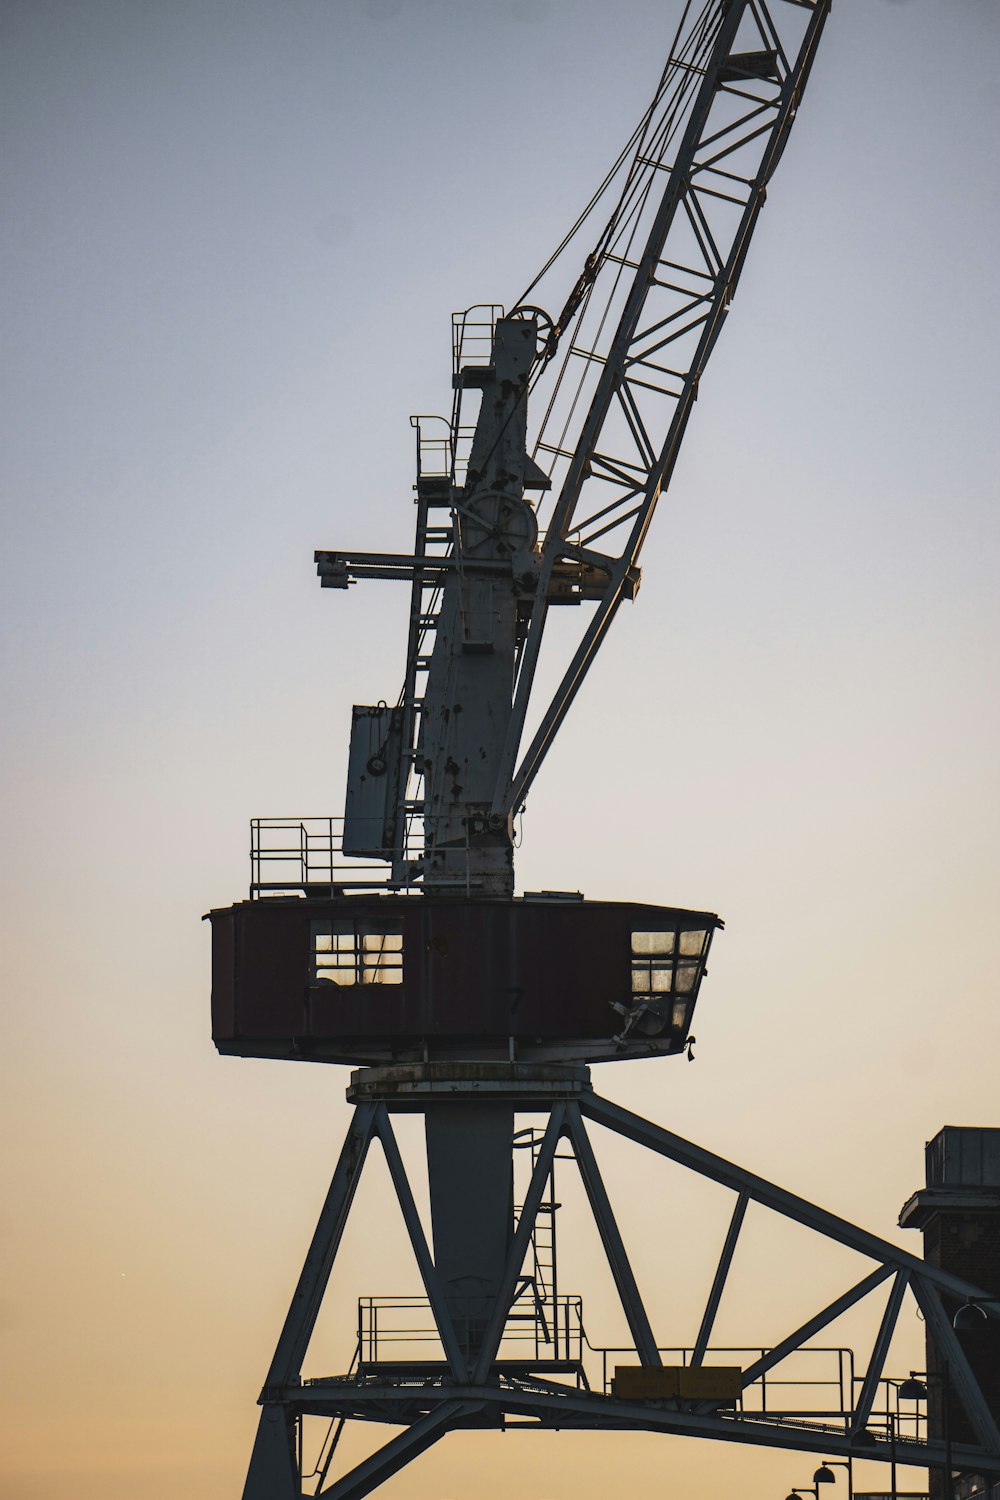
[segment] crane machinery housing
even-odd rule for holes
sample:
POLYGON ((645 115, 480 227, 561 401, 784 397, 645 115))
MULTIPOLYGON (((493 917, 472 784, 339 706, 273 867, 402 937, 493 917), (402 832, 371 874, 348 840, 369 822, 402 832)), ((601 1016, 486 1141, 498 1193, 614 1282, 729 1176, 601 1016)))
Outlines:
MULTIPOLYGON (((621 605, 637 595, 643 542, 673 469, 704 371, 734 298, 754 228, 798 110, 829 11, 829 0, 688 0, 651 103, 567 242, 589 230, 593 247, 548 316, 533 299, 537 286, 557 287, 564 253, 508 311, 488 304, 454 316, 451 417, 416 419, 415 537, 410 553, 316 552, 322 587, 343 592, 360 579, 403 584, 410 594, 404 681, 397 699, 354 707, 344 817, 253 820, 250 899, 212 912, 213 1040, 222 1054, 354 1065, 352 1125, 261 1396, 261 1418, 244 1500, 299 1500, 307 1492, 348 1500, 364 1495, 452 1428, 528 1425, 670 1430, 731 1438, 753 1387, 789 1349, 736 1366, 705 1361, 713 1322, 747 1204, 756 1200, 869 1253, 879 1264, 853 1300, 893 1277, 892 1308, 919 1270, 928 1307, 942 1288, 918 1261, 596 1098, 588 1065, 685 1052, 718 916, 709 912, 548 892, 514 895, 514 830, 538 771, 621 605), (679 1365, 665 1363, 640 1296, 586 1130, 589 1118, 736 1190, 737 1204, 696 1345, 679 1365), (349 1372, 304 1382, 300 1370, 369 1146, 381 1143, 424 1284, 436 1356, 386 1356, 370 1298, 349 1372), (581 1172, 639 1360, 595 1393, 583 1368, 582 1313, 556 1288, 553 1172, 564 1142, 581 1172), (577 609, 580 639, 550 701, 528 710, 550 609, 577 609), (399 1110, 424 1119, 433 1245, 426 1238, 390 1121, 399 1110), (351 1418, 405 1428, 371 1459, 330 1481, 340 1431, 351 1418), (531 1148, 524 1202, 514 1206, 517 1149, 531 1148), (313 1416, 327 1423, 317 1454, 307 1460, 304 1425, 313 1416), (518 1318, 530 1325, 532 1345, 506 1354, 518 1318)), ((844 1442, 869 1423, 881 1368, 872 1385, 843 1397, 844 1442)), ((969 1376, 974 1436, 982 1451, 1000 1452, 1000 1437, 969 1376)), ((805 1447, 801 1422, 790 1438, 778 1414, 751 1439, 805 1447)), ((816 1442, 836 1451, 828 1425, 816 1442)))

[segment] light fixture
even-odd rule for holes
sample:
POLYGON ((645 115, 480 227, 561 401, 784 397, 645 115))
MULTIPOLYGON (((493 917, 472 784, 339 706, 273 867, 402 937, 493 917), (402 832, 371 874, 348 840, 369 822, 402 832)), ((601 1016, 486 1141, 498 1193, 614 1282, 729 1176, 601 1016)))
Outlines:
POLYGON ((955 1314, 953 1320, 953 1326, 956 1331, 967 1332, 980 1329, 987 1318, 986 1311, 971 1297, 955 1314))
POLYGON ((911 1373, 909 1378, 900 1383, 897 1389, 898 1397, 907 1400, 923 1400, 927 1398, 928 1392, 927 1387, 923 1380, 911 1373))
POLYGON ((835 1482, 835 1475, 825 1462, 814 1472, 813 1479, 814 1484, 835 1482))

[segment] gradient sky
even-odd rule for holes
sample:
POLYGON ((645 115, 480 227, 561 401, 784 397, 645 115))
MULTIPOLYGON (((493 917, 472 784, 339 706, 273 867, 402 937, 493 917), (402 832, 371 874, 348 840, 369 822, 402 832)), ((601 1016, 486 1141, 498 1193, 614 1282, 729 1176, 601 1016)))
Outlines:
MULTIPOLYGON (((402 674, 405 600, 387 584, 322 594, 312 571, 314 546, 410 547, 413 412, 448 408, 451 310, 516 297, 589 196, 654 89, 680 6, 670 0, 5 0, 2 24, 4 417, 3 905, 5 974, 1 1483, 5 1500, 176 1500, 239 1494, 255 1423, 257 1394, 348 1117, 342 1070, 217 1059, 210 1042, 207 910, 244 894, 251 815, 340 811, 351 705, 395 696, 402 674)), ((909 1247, 895 1214, 922 1177, 922 1144, 943 1124, 998 1124, 997 439, 1000 4, 995 0, 839 0, 644 560, 644 588, 616 625, 531 796, 519 866, 521 887, 582 887, 588 895, 708 907, 726 917, 697 1015, 698 1058, 601 1069, 608 1095, 909 1247)), ((468 1495, 590 1499, 625 1481, 700 1500, 726 1492, 768 1500, 809 1479, 812 1461, 682 1440, 550 1437, 449 1439, 386 1489, 401 1500, 468 1495)), ((692 1337, 684 1289, 715 1260, 722 1219, 696 1191, 653 1186, 647 1163, 608 1147, 608 1178, 664 1343, 692 1337)), ((726 1338, 773 1343, 827 1290, 835 1270, 796 1242, 781 1263, 764 1235, 738 1264, 726 1338)), ((328 1321, 329 1369, 346 1357, 356 1295, 414 1289, 417 1279, 395 1245, 377 1165, 356 1209, 328 1321)), ((581 1231, 578 1281, 597 1335, 618 1336, 596 1253, 581 1231)), ((921 1327, 910 1313, 896 1365, 920 1364, 921 1327)))

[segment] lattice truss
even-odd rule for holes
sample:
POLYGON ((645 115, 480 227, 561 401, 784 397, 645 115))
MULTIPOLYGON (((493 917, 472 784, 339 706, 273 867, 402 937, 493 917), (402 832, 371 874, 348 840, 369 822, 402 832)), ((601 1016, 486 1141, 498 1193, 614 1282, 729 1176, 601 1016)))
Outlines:
POLYGON ((462 1427, 652 1431, 989 1475, 1000 1474, 1000 1432, 949 1316, 956 1303, 978 1299, 1000 1348, 1000 1303, 961 1279, 614 1104, 586 1092, 551 1104, 532 1159, 533 1167, 496 1299, 472 1343, 460 1337, 435 1266, 385 1103, 359 1103, 261 1396, 262 1416, 243 1500, 300 1500, 304 1494, 359 1500, 450 1431, 462 1427), (589 1136, 588 1124, 597 1124, 733 1193, 732 1214, 686 1366, 707 1371, 719 1358, 711 1339, 748 1208, 765 1209, 857 1254, 869 1263, 862 1277, 769 1347, 759 1348, 740 1372, 741 1397, 724 1410, 718 1401, 693 1399, 624 1399, 605 1388, 597 1389, 567 1366, 561 1377, 542 1361, 504 1358, 504 1341, 523 1290, 533 1236, 560 1143, 574 1155, 639 1361, 645 1367, 660 1367, 663 1354, 631 1265, 589 1136), (370 1145, 377 1139, 382 1147, 436 1330, 437 1360, 366 1364, 363 1338, 347 1374, 302 1380, 301 1369, 370 1145), (957 1428, 952 1442, 928 1436, 919 1423, 900 1424, 877 1404, 885 1396, 885 1364, 900 1315, 910 1298, 914 1299, 950 1372, 957 1428), (813 1351, 837 1319, 871 1297, 880 1307, 877 1332, 867 1352, 857 1350, 859 1375, 846 1383, 847 1398, 802 1411, 801 1391, 790 1412, 772 1397, 759 1400, 764 1380, 780 1391, 782 1369, 813 1351), (404 1430, 359 1464, 337 1474, 340 1436, 349 1421, 391 1424, 404 1430), (303 1439, 309 1418, 323 1418, 319 1439, 303 1439))
MULTIPOLYGON (((549 500, 540 505, 544 566, 519 665, 514 710, 494 807, 505 812, 519 805, 620 602, 635 593, 637 560, 659 496, 667 488, 703 371, 731 306, 758 214, 796 113, 829 8, 828 0, 712 0, 698 8, 689 2, 656 95, 627 148, 594 204, 621 180, 616 208, 543 348, 532 386, 532 405, 543 410, 533 456, 553 481, 549 500), (549 600, 548 585, 554 565, 567 560, 595 567, 607 581, 582 640, 519 770, 513 771, 549 600)), ((548 292, 554 258, 528 292, 548 292)))

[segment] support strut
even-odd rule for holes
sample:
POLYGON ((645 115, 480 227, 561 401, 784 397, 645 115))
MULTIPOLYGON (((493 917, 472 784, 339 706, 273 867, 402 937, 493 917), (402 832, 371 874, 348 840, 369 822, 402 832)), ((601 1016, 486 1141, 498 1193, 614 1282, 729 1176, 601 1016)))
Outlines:
POLYGON ((333 1500, 360 1500, 453 1430, 532 1426, 550 1429, 653 1431, 943 1468, 948 1462, 973 1473, 1000 1474, 1000 1436, 995 1418, 943 1310, 941 1295, 986 1299, 977 1287, 592 1094, 586 1068, 511 1064, 463 1065, 444 1088, 440 1068, 413 1066, 365 1070, 352 1076, 354 1115, 261 1393, 261 1413, 243 1500, 304 1500, 301 1427, 306 1418, 386 1423, 403 1429, 373 1454, 311 1493, 333 1500), (682 1367, 666 1366, 622 1237, 587 1128, 589 1120, 736 1193, 736 1204, 689 1359, 682 1367), (523 1269, 561 1141, 572 1149, 644 1376, 655 1381, 651 1400, 591 1389, 579 1359, 549 1359, 535 1351, 515 1360, 505 1352, 525 1279, 523 1269), (348 1374, 302 1381, 301 1369, 372 1140, 379 1141, 421 1277, 441 1357, 386 1360, 360 1346, 348 1374), (747 1363, 742 1372, 743 1400, 727 1403, 670 1387, 684 1367, 700 1379, 713 1377, 709 1343, 747 1212, 755 1204, 858 1252, 874 1262, 866 1275, 747 1363), (872 1409, 906 1293, 911 1292, 949 1357, 954 1387, 975 1435, 976 1444, 925 1443, 879 1428, 872 1409), (860 1391, 843 1396, 842 1409, 814 1422, 746 1404, 755 1385, 840 1315, 891 1282, 860 1391), (429 1245, 391 1121, 393 1111, 420 1115, 427 1139, 433 1245, 429 1245), (542 1115, 545 1120, 523 1204, 515 1219, 511 1189, 515 1115, 542 1115))

